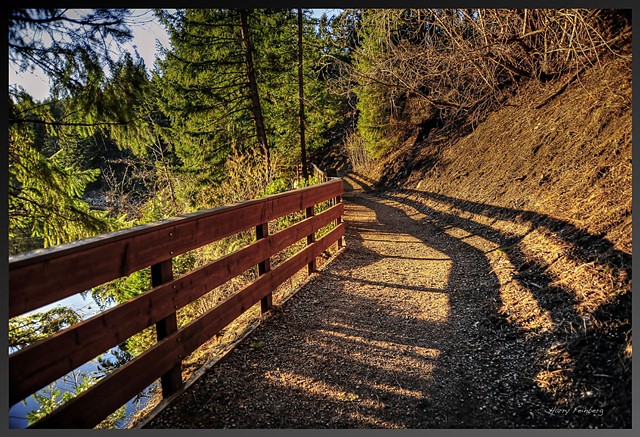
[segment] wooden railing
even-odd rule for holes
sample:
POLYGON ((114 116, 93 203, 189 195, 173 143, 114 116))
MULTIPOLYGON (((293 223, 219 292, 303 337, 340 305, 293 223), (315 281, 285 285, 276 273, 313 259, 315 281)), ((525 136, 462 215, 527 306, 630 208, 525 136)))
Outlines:
POLYGON ((320 182, 326 182, 330 180, 331 179, 326 172, 319 168, 316 164, 312 163, 311 162, 312 171, 315 178, 320 182))
POLYGON ((165 398, 182 386, 181 361, 260 300, 263 313, 272 306, 272 291, 306 265, 312 272, 315 268, 315 259, 335 243, 341 248, 344 229, 341 219, 343 212, 341 179, 317 185, 137 227, 51 248, 11 257, 9 261, 9 317, 14 317, 144 268, 151 267, 152 279, 151 290, 10 355, 9 360, 9 396, 11 406, 149 326, 156 325, 158 341, 146 351, 107 376, 33 425, 42 428, 92 428, 160 377, 165 398), (255 228, 257 241, 237 251, 175 279, 172 275, 172 258, 234 234, 255 228), (176 311, 257 264, 259 272, 258 278, 198 318, 178 330, 176 311), (307 218, 272 235, 268 235, 268 222, 304 209, 307 218), (271 270, 270 257, 306 237, 308 246, 271 270), (337 226, 317 241, 314 233, 333 221, 337 226), (333 199, 333 206, 314 216, 314 205, 333 199))

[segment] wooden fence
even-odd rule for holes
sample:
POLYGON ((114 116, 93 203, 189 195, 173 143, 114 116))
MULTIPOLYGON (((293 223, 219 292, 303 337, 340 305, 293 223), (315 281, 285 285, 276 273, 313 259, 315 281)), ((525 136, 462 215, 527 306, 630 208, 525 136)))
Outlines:
POLYGON ((318 166, 313 163, 311 163, 312 170, 315 177, 319 182, 326 182, 330 180, 331 179, 327 174, 325 171, 321 170, 318 166))
POLYGON ((271 308, 273 291, 302 268, 315 269, 315 259, 335 242, 341 249, 344 232, 342 194, 342 180, 333 180, 322 184, 111 233, 80 241, 16 256, 9 258, 9 317, 14 317, 144 268, 151 267, 151 290, 31 345, 9 356, 9 396, 11 405, 20 401, 149 326, 156 325, 158 341, 141 355, 112 372, 32 426, 40 428, 92 428, 160 377, 165 398, 182 386, 181 362, 187 356, 260 300, 263 313, 271 308), (172 258, 234 234, 256 228, 256 242, 174 280, 172 273, 172 258), (198 318, 178 330, 176 311, 257 264, 259 277, 198 318), (307 218, 271 235, 267 232, 269 222, 285 215, 305 210, 307 218), (308 246, 271 270, 270 257, 306 237, 308 246), (316 240, 315 232, 333 221, 336 225, 329 233, 316 240), (314 205, 330 200, 333 205, 315 216, 314 205))

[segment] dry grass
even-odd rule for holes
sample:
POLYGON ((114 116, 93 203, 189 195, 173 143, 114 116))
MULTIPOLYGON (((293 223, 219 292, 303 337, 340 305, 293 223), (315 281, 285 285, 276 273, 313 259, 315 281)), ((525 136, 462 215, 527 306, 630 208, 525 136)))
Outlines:
POLYGON ((358 135, 356 131, 348 131, 343 140, 343 146, 345 150, 350 164, 354 172, 367 174, 373 166, 374 160, 365 147, 364 139, 358 135))

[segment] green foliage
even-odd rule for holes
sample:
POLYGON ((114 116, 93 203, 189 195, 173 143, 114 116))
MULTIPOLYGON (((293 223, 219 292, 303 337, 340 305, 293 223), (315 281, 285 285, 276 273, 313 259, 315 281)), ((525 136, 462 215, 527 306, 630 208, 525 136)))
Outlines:
POLYGON ((142 61, 127 54, 116 60, 107 48, 106 42, 124 43, 132 37, 125 23, 128 11, 118 9, 98 9, 86 12, 52 9, 21 9, 10 12, 10 62, 22 71, 42 67, 52 83, 52 97, 38 104, 20 89, 10 89, 9 108, 9 236, 11 253, 59 244, 102 233, 125 225, 124 217, 109 217, 106 211, 92 210, 82 198, 87 186, 98 181, 100 170, 88 167, 96 158, 95 139, 112 136, 120 147, 127 147, 142 155, 152 133, 144 117, 149 108, 142 96, 148 93, 148 82, 142 61))
POLYGON ((173 257, 172 264, 173 277, 178 277, 192 270, 196 267, 198 260, 196 256, 193 252, 189 252, 174 258, 173 257))
POLYGON ((136 357, 150 348, 149 347, 157 342, 157 336, 155 326, 150 326, 137 334, 127 339, 124 344, 119 347, 132 357, 136 357))
POLYGON ((366 10, 362 15, 362 19, 359 29, 358 35, 360 39, 360 45, 355 53, 354 60, 355 73, 357 84, 355 91, 357 98, 358 121, 357 125, 360 135, 364 141, 365 148, 375 157, 382 155, 392 143, 389 139, 390 126, 393 104, 393 99, 389 87, 377 80, 377 58, 381 56, 386 49, 386 32, 383 24, 385 19, 381 12, 374 10, 366 10))
POLYGON ((164 14, 162 20, 169 32, 172 44, 171 50, 167 51, 165 60, 159 62, 159 76, 157 80, 159 92, 159 106, 169 121, 169 126, 160 132, 173 146, 173 150, 181 162, 183 171, 196 174, 199 179, 207 182, 223 180, 220 167, 231 150, 245 150, 251 135, 251 114, 248 107, 248 93, 242 46, 238 28, 240 21, 236 12, 228 10, 200 9, 189 9, 172 16, 164 14))
MULTIPOLYGON (((8 193, 9 215, 9 240, 16 239, 22 236, 40 237, 46 247, 105 232, 114 228, 115 221, 108 219, 105 212, 91 210, 86 202, 82 201, 81 197, 87 185, 96 180, 99 174, 98 170, 81 170, 72 165, 65 165, 66 158, 64 151, 60 151, 49 157, 44 156, 38 149, 36 130, 32 124, 10 125, 9 134, 9 189, 8 193)), ((16 112, 21 106, 11 104, 10 107, 16 112)), ((20 245, 13 245, 13 251, 21 249, 20 245)))
POLYGON ((390 129, 390 117, 391 113, 389 105, 384 104, 388 102, 388 97, 385 89, 379 85, 373 84, 364 84, 357 88, 358 102, 357 107, 359 116, 357 126, 367 151, 377 158, 381 156, 392 144, 389 140, 388 136, 390 129))
POLYGON ((20 349, 42 339, 46 338, 55 333, 82 320, 80 317, 73 309, 66 307, 57 307, 49 310, 16 317, 9 319, 8 335, 10 348, 20 349))
POLYGON ((284 178, 277 178, 272 180, 266 188, 263 195, 270 195, 279 193, 287 191, 289 188, 287 183, 284 178))
POLYGON ((34 399, 40 407, 36 410, 34 410, 27 413, 27 418, 30 424, 34 423, 50 414, 52 412, 60 405, 73 398, 72 392, 63 392, 53 384, 51 384, 39 392, 33 395, 34 399))
MULTIPOLYGON (((163 14, 163 20, 171 33, 172 45, 165 61, 161 62, 158 80, 160 107, 171 123, 163 132, 164 138, 172 143, 176 154, 182 162, 182 170, 197 174, 204 184, 218 183, 229 177, 223 164, 230 155, 243 155, 257 148, 252 114, 249 110, 249 99, 244 58, 237 11, 223 10, 190 9, 171 15, 163 14)), ((253 9, 249 15, 248 21, 255 50, 253 56, 261 106, 264 115, 269 147, 278 153, 281 165, 291 168, 298 164, 300 160, 297 76, 297 16, 290 10, 253 9)), ((310 21, 305 18, 304 35, 304 71, 306 115, 306 138, 309 149, 324 146, 327 134, 340 120, 341 98, 329 92, 319 70, 321 52, 316 49, 321 42, 310 21)))
MULTIPOLYGON (((64 383, 71 386, 72 390, 63 390, 55 383, 51 384, 33 395, 33 397, 40 408, 27 413, 27 417, 29 424, 33 424, 51 413, 57 408, 74 398, 78 394, 86 390, 96 383, 103 375, 89 374, 82 372, 73 372, 63 378, 64 383)), ((126 407, 124 405, 117 410, 95 427, 98 428, 116 428, 120 422, 125 418, 126 407)))
MULTIPOLYGON (((293 166, 299 163, 299 132, 297 74, 297 15, 290 10, 276 11, 267 11, 256 14, 260 24, 256 47, 259 62, 264 66, 259 77, 266 97, 265 115, 274 146, 286 160, 287 165, 293 166)), ((330 131, 342 121, 342 99, 338 94, 332 93, 326 78, 322 73, 323 51, 318 49, 323 46, 323 41, 314 24, 307 16, 303 14, 303 69, 306 143, 309 150, 317 149, 325 145, 330 131)))
MULTIPOLYGON (((40 66, 48 76, 51 83, 51 97, 40 104, 21 105, 20 111, 11 113, 9 119, 11 125, 38 124, 45 126, 49 135, 62 138, 69 135, 89 137, 100 131, 110 134, 121 147, 128 147, 139 153, 144 153, 144 143, 149 141, 150 133, 144 120, 149 108, 144 105, 149 86, 143 61, 138 57, 135 61, 130 54, 122 51, 121 44, 130 40, 132 35, 126 24, 126 19, 130 12, 123 9, 95 9, 91 11, 52 9, 21 9, 11 11, 9 19, 10 63, 20 71, 31 70, 40 66), (113 50, 106 44, 112 44, 113 50)), ((13 89, 9 91, 14 101, 21 101, 21 90, 13 89)))
POLYGON ((125 277, 117 279, 101 287, 98 287, 93 290, 93 294, 103 299, 107 296, 111 297, 119 304, 139 295, 151 288, 151 271, 149 267, 132 273, 125 277))
POLYGON ((65 100, 65 110, 64 119, 66 123, 75 123, 81 126, 73 126, 82 137, 89 137, 99 132, 112 139, 119 148, 128 148, 138 155, 145 155, 147 146, 154 142, 154 133, 149 123, 150 115, 154 110, 151 92, 151 85, 146 73, 144 63, 141 59, 134 60, 129 53, 125 53, 119 61, 112 65, 112 76, 100 82, 92 83, 85 87, 71 99, 65 100))

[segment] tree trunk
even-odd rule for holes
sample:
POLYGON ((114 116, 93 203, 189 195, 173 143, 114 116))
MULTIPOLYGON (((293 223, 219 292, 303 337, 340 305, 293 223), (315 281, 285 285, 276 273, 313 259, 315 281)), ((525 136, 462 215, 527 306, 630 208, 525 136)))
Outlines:
POLYGON ((250 35, 247 18, 248 15, 247 10, 239 10, 241 22, 241 31, 243 47, 245 52, 245 58, 247 69, 247 76, 249 84, 249 94, 251 102, 251 110, 253 114, 255 122, 258 141, 263 151, 265 158, 267 180, 271 182, 270 156, 263 116, 260 103, 255 72, 252 55, 254 50, 250 35))
POLYGON ((298 7, 298 75, 299 97, 299 112, 300 134, 301 159, 302 169, 302 176, 305 181, 308 181, 305 134, 304 113, 303 72, 303 47, 302 43, 303 29, 303 22, 302 9, 298 7))

